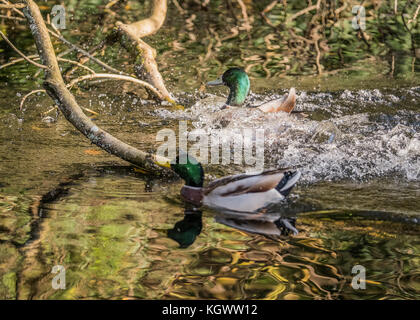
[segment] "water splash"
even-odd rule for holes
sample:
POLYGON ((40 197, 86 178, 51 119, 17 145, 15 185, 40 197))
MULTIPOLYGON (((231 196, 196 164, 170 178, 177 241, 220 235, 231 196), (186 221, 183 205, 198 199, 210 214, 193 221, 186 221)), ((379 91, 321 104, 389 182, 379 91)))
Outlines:
MULTIPOLYGON (((230 129, 265 128, 265 156, 266 166, 298 166, 303 173, 302 181, 309 183, 326 180, 367 180, 375 177, 394 176, 407 181, 420 181, 420 114, 418 110, 420 87, 399 90, 398 94, 390 90, 371 90, 345 91, 329 93, 325 92, 299 92, 296 109, 305 112, 308 117, 297 114, 287 115, 282 113, 272 114, 263 114, 258 110, 244 107, 234 111, 219 110, 225 99, 210 95, 183 111, 177 110, 158 109, 153 113, 157 116, 168 119, 189 119, 194 127, 207 129, 224 127, 230 129)), ((253 93, 248 100, 248 105, 256 105, 269 100, 279 98, 279 94, 260 95, 253 93)))

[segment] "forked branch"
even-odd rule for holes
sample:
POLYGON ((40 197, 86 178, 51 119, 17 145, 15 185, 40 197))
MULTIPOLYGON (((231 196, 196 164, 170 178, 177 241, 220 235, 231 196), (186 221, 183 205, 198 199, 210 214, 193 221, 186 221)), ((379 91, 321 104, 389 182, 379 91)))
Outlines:
POLYGON ((117 24, 120 41, 126 38, 132 43, 133 43, 139 54, 140 68, 136 68, 141 72, 136 71, 138 78, 143 77, 153 85, 160 93, 158 97, 161 99, 173 102, 172 98, 164 83, 163 79, 160 73, 155 59, 156 57, 156 51, 140 38, 152 35, 158 31, 163 24, 166 17, 167 7, 167 0, 154 0, 154 4, 152 16, 143 20, 129 24, 126 24, 119 22, 117 24))
POLYGON ((43 69, 45 73, 44 86, 47 92, 54 101, 67 120, 93 143, 108 152, 118 157, 144 169, 150 172, 170 175, 173 173, 167 169, 169 159, 151 154, 137 149, 121 141, 97 126, 83 112, 72 94, 71 94, 63 80, 51 40, 49 36, 48 31, 37 4, 32 0, 25 0, 26 6, 24 9, 25 16, 29 23, 30 29, 35 40, 36 45, 42 64, 47 68, 43 69))

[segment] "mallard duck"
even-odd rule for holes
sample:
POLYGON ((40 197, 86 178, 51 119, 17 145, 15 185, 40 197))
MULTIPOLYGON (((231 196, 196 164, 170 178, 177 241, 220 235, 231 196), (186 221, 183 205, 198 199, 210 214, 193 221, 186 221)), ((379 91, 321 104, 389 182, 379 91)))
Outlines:
POLYGON ((181 188, 181 195, 184 200, 196 206, 204 205, 216 209, 226 209, 234 211, 247 212, 254 212, 270 204, 278 202, 286 198, 300 177, 300 172, 287 169, 277 169, 265 171, 259 174, 241 174, 224 177, 213 181, 205 187, 203 187, 204 177, 204 171, 200 163, 191 157, 186 157, 186 164, 179 163, 179 157, 175 162, 171 163, 171 168, 185 181, 185 185, 181 188))
MULTIPOLYGON (((229 88, 229 94, 226 102, 222 109, 243 106, 250 89, 250 81, 246 72, 240 68, 230 68, 217 79, 213 81, 208 82, 206 86, 213 86, 224 85, 229 88)), ((291 113, 296 104, 296 93, 294 88, 291 88, 288 94, 279 99, 270 101, 256 107, 256 108, 264 112, 279 112, 279 111, 291 113)))

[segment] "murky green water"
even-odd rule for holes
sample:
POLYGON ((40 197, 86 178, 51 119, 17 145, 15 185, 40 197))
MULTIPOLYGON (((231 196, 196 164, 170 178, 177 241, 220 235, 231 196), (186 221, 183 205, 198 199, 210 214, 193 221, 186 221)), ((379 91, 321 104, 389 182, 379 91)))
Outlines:
MULTIPOLYGON (((379 213, 360 212, 348 210, 325 210, 298 214, 296 224, 300 232, 298 236, 271 239, 263 236, 244 232, 219 222, 225 215, 204 210, 201 217, 198 212, 185 214, 195 218, 185 218, 183 205, 176 195, 181 183, 171 184, 161 181, 145 179, 129 170, 107 167, 100 170, 90 170, 64 187, 61 194, 52 201, 41 205, 28 241, 18 249, 10 243, 2 243, 2 261, 9 270, 3 277, 3 297, 34 298, 38 299, 49 298, 71 299, 78 298, 139 298, 294 299, 330 298, 339 299, 367 298, 372 299, 419 298, 419 226, 403 220, 391 222, 379 213), (366 290, 355 290, 350 286, 352 267, 357 264, 365 266, 367 270, 366 290), (67 290, 54 290, 51 286, 51 269, 56 263, 65 266, 67 290), (184 234, 184 248, 167 236, 168 230, 184 234), (10 256, 19 257, 11 261, 10 256)), ((297 190, 303 200, 311 188, 297 190)), ((247 226, 248 221, 242 221, 242 228, 247 226)))
MULTIPOLYGON (((420 299, 420 183, 419 90, 418 61, 401 45, 404 54, 378 56, 374 63, 357 50, 358 57, 344 56, 352 68, 320 77, 315 76, 312 58, 304 59, 287 72, 278 65, 267 64, 273 75, 269 79, 258 65, 250 69, 252 88, 251 103, 280 96, 290 86, 296 87, 298 95, 297 109, 308 112, 308 118, 244 114, 230 122, 226 128, 265 128, 265 167, 298 166, 303 176, 288 201, 262 215, 236 215, 204 209, 194 212, 182 202, 179 196, 182 181, 164 181, 137 172, 126 164, 94 147, 54 111, 44 114, 53 105, 49 98, 42 95, 29 98, 23 111, 18 110, 21 97, 35 87, 32 77, 34 69, 21 64, 0 72, 0 98, 3 102, 0 112, 0 299, 119 299, 123 298, 176 299, 180 298, 253 299, 420 299), (66 290, 52 289, 52 269, 56 264, 66 267, 66 290), (366 267, 366 289, 355 290, 351 285, 355 264, 366 267), (293 222, 299 234, 272 235, 284 231, 275 224, 280 218, 293 222)), ((215 42, 212 47, 217 49, 204 61, 214 34, 211 30, 201 30, 197 22, 224 9, 218 4, 206 11, 198 11, 193 30, 183 23, 195 12, 192 2, 187 8, 187 16, 169 15, 163 31, 149 40, 158 50, 160 67, 168 85, 188 108, 210 92, 194 91, 206 80, 222 72, 226 66, 249 64, 252 60, 239 59, 263 54, 264 48, 244 38, 229 40, 221 47, 215 42), (169 51, 176 39, 184 47, 184 51, 169 51), (199 41, 190 40, 187 32, 197 32, 199 41)), ((130 93, 136 89, 107 82, 74 92, 80 104, 96 111, 95 122, 124 141, 143 149, 156 149, 155 134, 162 128, 178 129, 179 119, 188 119, 189 129, 212 127, 212 118, 208 108, 200 103, 181 112, 130 93)), ((75 11, 74 25, 79 23, 81 39, 98 40, 89 32, 98 15, 96 8, 101 1, 87 1, 84 10, 75 11)), ((245 170, 240 166, 211 165, 205 168, 208 179, 245 170)), ((223 17, 216 15, 217 19, 207 18, 221 36, 230 34, 230 18, 223 24, 223 17)), ((7 29, 23 49, 32 50, 29 34, 19 36, 18 29, 7 29)), ((257 20, 252 31, 253 39, 259 34, 264 39, 271 29, 257 20)), ((333 59, 328 54, 323 61, 327 70, 337 70, 333 59)), ((122 54, 111 50, 104 58, 110 63, 122 54)), ((276 54, 289 56, 287 50, 275 49, 276 54)), ((252 8, 262 10, 270 1, 252 8)), ((273 11, 271 18, 275 20, 280 7, 273 11)), ((68 0, 68 5, 78 7, 77 2, 68 0)), ((1 42, 7 56, 12 53, 1 42)), ((224 89, 210 93, 225 95, 224 89)), ((134 9, 124 19, 132 18, 134 9)), ((115 17, 107 16, 111 24, 115 17)))

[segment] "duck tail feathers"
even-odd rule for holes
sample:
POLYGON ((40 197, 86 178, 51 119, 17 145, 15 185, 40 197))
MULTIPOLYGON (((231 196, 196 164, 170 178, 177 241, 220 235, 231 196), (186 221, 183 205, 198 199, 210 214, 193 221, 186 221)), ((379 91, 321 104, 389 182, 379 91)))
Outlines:
POLYGON ((287 96, 283 102, 280 106, 278 111, 283 111, 289 113, 291 113, 294 108, 296 104, 296 93, 295 88, 291 88, 287 96))
POLYGON ((300 171, 286 171, 282 179, 279 183, 276 188, 277 191, 285 197, 287 197, 291 191, 292 189, 299 179, 301 175, 300 171))
POLYGON ((280 99, 273 100, 265 103, 257 107, 260 110, 267 113, 277 112, 282 111, 282 112, 291 113, 294 108, 296 104, 296 92, 295 88, 291 88, 288 94, 287 94, 280 99))

